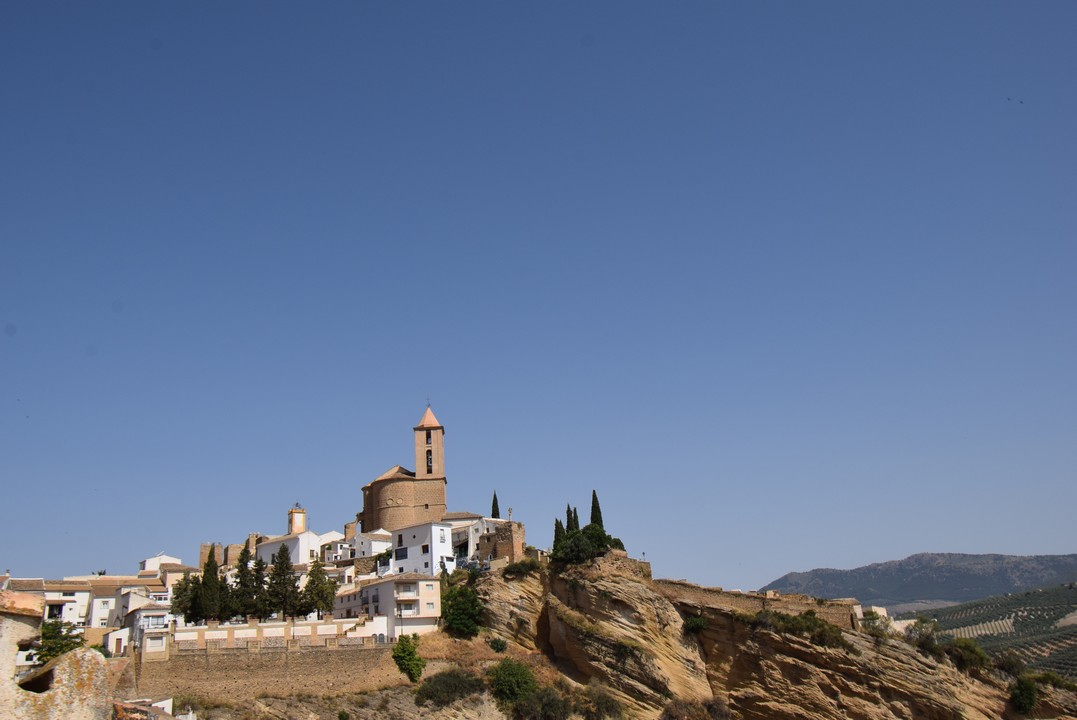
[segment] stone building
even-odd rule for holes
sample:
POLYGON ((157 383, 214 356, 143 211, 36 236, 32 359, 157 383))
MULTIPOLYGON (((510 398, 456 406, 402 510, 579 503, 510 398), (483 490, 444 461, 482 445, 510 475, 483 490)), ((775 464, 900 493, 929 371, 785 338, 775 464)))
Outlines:
POLYGON ((362 488, 363 502, 362 511, 356 516, 362 532, 369 533, 378 530, 394 531, 398 529, 440 520, 446 515, 446 480, 444 466, 444 429, 428 406, 418 425, 414 429, 415 472, 397 465, 362 488))

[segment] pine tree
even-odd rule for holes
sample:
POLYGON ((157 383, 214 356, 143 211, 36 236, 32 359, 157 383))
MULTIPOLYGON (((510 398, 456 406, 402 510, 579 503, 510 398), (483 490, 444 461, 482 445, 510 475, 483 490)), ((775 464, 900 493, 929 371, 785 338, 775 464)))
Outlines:
POLYGON ((328 578, 320 559, 314 559, 308 571, 307 580, 302 592, 300 604, 301 608, 300 614, 308 614, 312 612, 317 612, 319 621, 325 613, 332 613, 334 606, 337 582, 328 578))
POLYGON ((604 529, 602 514, 596 490, 593 490, 590 517, 590 523, 604 529))
POLYGON ((200 588, 201 609, 205 618, 209 620, 220 620, 222 613, 222 584, 219 572, 219 567, 215 555, 215 548, 211 546, 207 559, 203 566, 200 588))
POLYGON ((287 543, 282 543, 279 549, 273 556, 273 563, 269 574, 268 587, 269 607, 274 611, 280 611, 283 616, 295 616, 299 600, 299 593, 297 581, 295 577, 289 549, 287 543))
POLYGON ((244 617, 255 615, 255 604, 257 588, 255 581, 254 571, 251 566, 251 554, 248 540, 238 558, 235 585, 231 593, 234 614, 244 617))
POLYGON ((500 519, 500 514, 498 500, 496 490, 493 495, 491 513, 491 517, 496 519, 500 519))
POLYGON ((564 540, 566 531, 560 519, 555 519, 554 533, 553 548, 556 549, 564 540))
POLYGON ((260 557, 255 559, 252 570, 254 591, 254 596, 252 610, 252 614, 262 620, 267 619, 272 613, 266 581, 266 570, 267 566, 264 560, 260 557))

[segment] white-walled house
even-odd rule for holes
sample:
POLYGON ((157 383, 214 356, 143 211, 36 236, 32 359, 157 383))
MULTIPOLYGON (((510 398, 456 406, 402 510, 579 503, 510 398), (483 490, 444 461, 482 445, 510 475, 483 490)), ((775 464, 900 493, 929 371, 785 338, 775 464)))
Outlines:
POLYGON ((355 552, 353 557, 357 558, 368 557, 374 557, 384 552, 392 547, 392 534, 382 528, 368 533, 358 533, 353 540, 355 552))
POLYGON ((157 576, 161 575, 162 565, 182 565, 182 559, 166 555, 162 552, 153 557, 142 560, 139 564, 139 573, 153 571, 157 576))
POLYGON ((46 607, 44 620, 59 620, 80 627, 85 627, 90 602, 91 590, 89 582, 85 580, 45 580, 43 584, 46 607))
POLYGON ((458 562, 469 561, 481 561, 488 558, 478 558, 479 546, 479 540, 484 534, 493 533, 498 526, 511 522, 505 519, 486 517, 464 513, 453 513, 445 519, 452 525, 452 539, 453 550, 458 562))
POLYGON ((320 553, 322 545, 333 541, 343 539, 343 534, 337 531, 332 531, 323 536, 308 530, 271 538, 257 545, 254 552, 255 557, 261 559, 268 565, 272 564, 273 556, 279 549, 282 544, 288 544, 292 565, 307 564, 320 557, 320 553))
POLYGON ((452 545, 452 528, 450 524, 442 522, 434 522, 420 524, 396 530, 393 534, 392 556, 387 564, 378 564, 377 575, 405 573, 418 573, 429 576, 438 575, 443 569, 451 573, 456 568, 452 545))
POLYGON ((428 574, 411 572, 391 575, 342 588, 337 594, 333 618, 357 618, 368 617, 377 622, 385 618, 389 640, 405 634, 425 634, 436 630, 441 613, 440 582, 428 574))

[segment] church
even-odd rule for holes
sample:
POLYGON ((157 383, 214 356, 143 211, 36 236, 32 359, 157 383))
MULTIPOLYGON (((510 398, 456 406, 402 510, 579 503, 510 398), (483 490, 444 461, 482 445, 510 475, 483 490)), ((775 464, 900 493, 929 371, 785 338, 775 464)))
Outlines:
POLYGON ((361 532, 366 533, 382 530, 392 532, 398 529, 445 519, 447 514, 446 491, 446 479, 444 465, 444 429, 428 405, 419 423, 413 428, 414 442, 415 472, 397 464, 362 488, 362 510, 357 516, 361 532))

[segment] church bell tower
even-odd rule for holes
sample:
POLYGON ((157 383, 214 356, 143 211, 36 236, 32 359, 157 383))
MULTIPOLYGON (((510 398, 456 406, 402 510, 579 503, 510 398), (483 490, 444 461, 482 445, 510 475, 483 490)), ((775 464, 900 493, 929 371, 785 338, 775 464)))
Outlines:
POLYGON ((444 461, 444 448, 443 444, 444 428, 439 422, 428 405, 418 425, 414 428, 415 438, 415 478, 445 478, 444 461))

